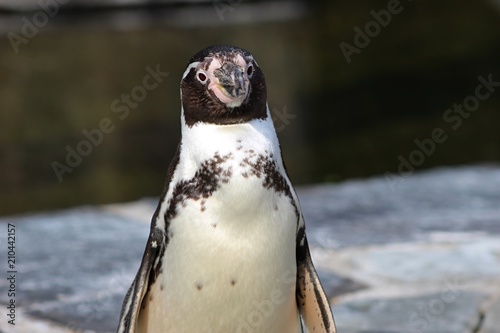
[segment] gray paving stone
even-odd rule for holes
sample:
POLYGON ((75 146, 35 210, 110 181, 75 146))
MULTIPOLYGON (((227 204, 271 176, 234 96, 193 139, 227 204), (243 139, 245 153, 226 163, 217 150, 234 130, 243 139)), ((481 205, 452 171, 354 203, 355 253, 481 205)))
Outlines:
POLYGON ((359 282, 352 279, 346 278, 332 272, 332 271, 319 268, 317 271, 326 294, 330 298, 338 296, 367 288, 367 286, 359 282))
POLYGON ((342 330, 341 333, 400 333, 396 331, 382 330, 357 330, 344 329, 346 330, 342 330))
POLYGON ((396 243, 414 241, 427 241, 435 232, 462 232, 483 231, 489 234, 500 234, 500 168, 496 166, 469 166, 454 168, 440 168, 414 174, 396 183, 388 182, 384 176, 363 180, 351 180, 332 186, 327 184, 298 188, 298 193, 308 229, 309 243, 326 248, 334 248, 358 245, 396 243))
MULTIPOLYGON (((82 329, 94 329, 98 332, 110 332, 115 330, 118 319, 120 305, 139 265, 149 229, 147 225, 101 213, 97 209, 84 208, 49 214, 3 219, 3 223, 8 222, 16 225, 19 290, 17 297, 18 304, 26 313, 46 319, 50 319, 70 327, 82 329)), ((0 302, 6 303, 5 295, 1 293, 0 302)), ((0 288, 4 288, 5 280, 0 279, 0 288)))
POLYGON ((500 283, 500 238, 473 234, 462 234, 453 241, 451 234, 447 241, 420 243, 409 243, 362 247, 356 247, 325 251, 317 250, 312 252, 318 267, 325 269, 330 267, 340 274, 371 286, 394 284, 436 284, 449 283, 461 285, 469 283, 475 283, 493 281, 500 283))
POLYGON ((486 308, 484 315, 484 319, 483 323, 481 327, 480 333, 496 333, 500 332, 500 298, 497 298, 496 300, 490 307, 486 308))
POLYGON ((462 292, 454 297, 440 293, 429 294, 415 297, 388 299, 367 299, 347 302, 334 307, 333 309, 339 332, 360 332, 364 330, 407 333, 427 332, 438 333, 472 333, 479 321, 479 315, 480 309, 487 296, 483 294, 474 292, 462 292))

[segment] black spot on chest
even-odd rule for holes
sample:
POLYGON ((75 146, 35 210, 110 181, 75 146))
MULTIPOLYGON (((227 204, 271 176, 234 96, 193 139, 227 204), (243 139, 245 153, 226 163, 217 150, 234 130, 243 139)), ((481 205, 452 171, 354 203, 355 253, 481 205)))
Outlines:
MULTIPOLYGON (((188 200, 200 201, 200 211, 205 212, 207 199, 211 197, 223 184, 227 184, 233 175, 233 169, 230 163, 225 163, 234 158, 232 153, 221 155, 217 153, 212 158, 205 161, 200 168, 191 179, 181 181, 175 185, 169 205, 165 215, 165 220, 168 221, 176 217, 179 212, 179 207, 186 207, 188 200)), ((254 150, 250 149, 245 151, 245 156, 239 163, 241 175, 246 178, 255 177, 262 180, 262 187, 269 190, 273 190, 277 193, 288 197, 295 210, 298 218, 299 215, 298 208, 293 197, 291 187, 285 175, 280 171, 274 158, 273 154, 257 154, 254 150)))
POLYGON ((178 214, 178 205, 186 206, 186 201, 190 199, 195 201, 200 200, 201 208, 200 206, 201 212, 205 210, 206 199, 208 198, 220 187, 221 183, 228 183, 232 175, 232 170, 231 166, 224 166, 224 163, 233 157, 232 153, 222 156, 216 153, 213 158, 205 161, 200 168, 191 179, 181 181, 175 185, 169 205, 169 206, 165 214, 165 220, 169 221, 178 214))
POLYGON ((241 166, 248 166, 249 170, 244 172, 242 176, 247 177, 254 176, 263 179, 262 186, 267 189, 272 189, 279 193, 292 197, 290 188, 285 177, 278 169, 272 154, 268 155, 259 155, 257 156, 253 150, 248 150, 249 157, 243 159, 241 166))
MULTIPOLYGON (((298 220, 300 214, 296 203, 292 194, 292 189, 285 175, 280 171, 274 158, 273 154, 269 154, 265 155, 261 154, 258 155, 251 149, 247 151, 248 157, 244 158, 240 166, 247 167, 247 171, 245 171, 241 174, 246 178, 251 177, 256 177, 262 180, 262 186, 267 189, 271 189, 278 193, 282 194, 288 197, 295 211, 298 220)), ((277 205, 274 210, 278 210, 277 205)))

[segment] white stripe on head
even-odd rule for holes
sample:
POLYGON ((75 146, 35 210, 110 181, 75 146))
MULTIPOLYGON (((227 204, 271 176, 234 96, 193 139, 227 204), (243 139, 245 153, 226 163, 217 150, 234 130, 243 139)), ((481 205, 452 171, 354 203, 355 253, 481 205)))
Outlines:
POLYGON ((185 78, 189 73, 192 68, 196 68, 200 63, 201 62, 196 62, 192 63, 188 66, 184 72, 181 80, 184 80, 185 78))
MULTIPOLYGON (((184 72, 182 76, 181 82, 183 80, 184 80, 189 73, 192 68, 196 68, 200 63, 201 62, 194 62, 190 64, 189 64, 185 71, 184 72)), ((182 88, 180 88, 180 92, 181 102, 182 104, 182 88)), ((183 113, 182 111, 181 117, 183 117, 183 113)))

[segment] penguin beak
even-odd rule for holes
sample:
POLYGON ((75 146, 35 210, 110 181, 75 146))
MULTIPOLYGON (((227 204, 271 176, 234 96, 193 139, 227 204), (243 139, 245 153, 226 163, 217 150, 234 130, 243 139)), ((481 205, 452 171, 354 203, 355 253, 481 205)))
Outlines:
POLYGON ((222 66, 214 71, 214 76, 218 79, 217 88, 227 97, 241 102, 247 97, 249 85, 249 81, 244 72, 239 66, 231 62, 225 62, 222 66))

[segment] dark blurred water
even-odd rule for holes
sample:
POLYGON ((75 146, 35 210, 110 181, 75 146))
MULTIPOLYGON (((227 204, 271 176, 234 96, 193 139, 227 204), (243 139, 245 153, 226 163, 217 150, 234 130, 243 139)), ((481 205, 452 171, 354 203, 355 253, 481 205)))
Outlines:
POLYGON ((200 49, 212 44, 229 43, 244 47, 252 52, 266 75, 269 101, 292 180, 297 184, 329 182, 390 172, 389 177, 409 176, 414 170, 440 166, 500 161, 500 86, 500 11, 490 1, 460 2, 446 0, 439 3, 421 0, 417 2, 401 1, 397 7, 388 7, 389 1, 283 2, 275 3, 263 2, 217 1, 191 6, 184 5, 139 7, 117 10, 113 8, 61 7, 57 14, 43 22, 43 8, 34 6, 31 12, 0 12, 0 174, 0 214, 129 200, 158 195, 162 188, 164 175, 179 138, 179 81, 189 58, 200 49), (144 77, 157 72, 154 88, 144 89, 144 77), (478 90, 485 98, 475 97, 478 90), (490 81, 490 91, 483 81, 490 81), (455 108, 465 103, 461 111, 455 108))

